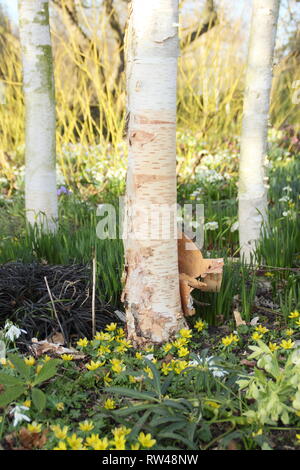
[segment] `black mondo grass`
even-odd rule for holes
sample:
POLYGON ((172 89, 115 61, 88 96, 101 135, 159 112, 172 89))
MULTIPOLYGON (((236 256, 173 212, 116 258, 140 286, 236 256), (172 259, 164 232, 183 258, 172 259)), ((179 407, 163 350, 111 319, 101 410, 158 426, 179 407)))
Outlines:
MULTIPOLYGON (((8 319, 28 332, 20 337, 19 342, 25 345, 34 337, 41 341, 60 329, 57 316, 62 327, 64 336, 68 343, 71 339, 83 337, 91 338, 92 334, 92 270, 90 266, 82 264, 64 265, 44 265, 36 263, 26 264, 17 262, 0 265, 0 329, 8 319), (45 276, 46 278, 54 301, 55 313, 46 287, 45 276)), ((102 329, 111 322, 120 322, 119 318, 115 313, 116 307, 100 300, 99 294, 96 290, 95 309, 96 327, 97 331, 102 329)))

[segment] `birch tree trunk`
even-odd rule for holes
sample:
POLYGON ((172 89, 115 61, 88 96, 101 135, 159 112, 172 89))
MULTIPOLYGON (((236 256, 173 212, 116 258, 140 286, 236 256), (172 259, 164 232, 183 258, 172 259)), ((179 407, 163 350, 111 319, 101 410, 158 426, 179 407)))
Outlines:
POLYGON ((241 255, 248 262, 255 257, 255 246, 260 236, 261 226, 267 215, 267 182, 264 165, 267 152, 267 135, 273 63, 279 8, 280 0, 253 0, 253 6, 247 69, 241 144, 239 184, 239 228, 241 255))
POLYGON ((127 232, 124 236, 125 254, 125 273, 126 281, 123 296, 126 308, 128 335, 135 345, 159 344, 170 339, 184 324, 179 291, 179 284, 176 215, 176 99, 178 44, 178 0, 132 0, 129 10, 129 19, 126 42, 127 46, 127 88, 129 159, 128 163, 125 225, 127 232))
POLYGON ((49 22, 49 2, 44 0, 19 0, 20 37, 22 54, 23 70, 23 83, 26 113, 25 124, 26 131, 25 170, 25 201, 27 221, 32 225, 37 224, 44 232, 56 230, 58 213, 57 206, 56 177, 55 110, 55 99, 52 52, 49 22))

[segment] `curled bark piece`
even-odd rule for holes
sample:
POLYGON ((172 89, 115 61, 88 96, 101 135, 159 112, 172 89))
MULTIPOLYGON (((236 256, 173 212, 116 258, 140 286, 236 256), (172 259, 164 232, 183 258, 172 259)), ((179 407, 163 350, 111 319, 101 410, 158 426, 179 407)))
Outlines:
POLYGON ((192 305, 192 300, 191 295, 192 290, 196 288, 206 292, 218 292, 220 289, 222 281, 223 266, 224 264, 223 259, 204 259, 202 253, 191 239, 182 233, 180 238, 178 240, 178 261, 180 277, 180 291, 182 307, 185 316, 191 316, 195 314, 195 310, 192 305), (204 280, 203 281, 196 279, 200 277, 204 280))

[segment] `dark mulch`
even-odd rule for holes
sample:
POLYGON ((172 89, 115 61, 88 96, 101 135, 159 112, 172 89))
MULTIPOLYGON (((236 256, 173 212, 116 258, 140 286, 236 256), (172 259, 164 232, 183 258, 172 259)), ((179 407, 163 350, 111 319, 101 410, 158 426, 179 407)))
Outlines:
MULTIPOLYGON (((86 336, 90 338, 92 334, 92 271, 90 266, 78 264, 64 266, 60 265, 25 264, 17 262, 0 265, 0 329, 4 326, 7 318, 28 332, 20 337, 22 343, 26 346, 26 337, 29 342, 32 337, 43 339, 57 331, 61 331, 52 305, 44 278, 46 277, 53 299, 57 316, 62 327, 67 342, 76 337, 86 336)), ((101 330, 108 324, 112 322, 121 322, 115 312, 116 308, 101 301, 98 292, 96 296, 95 307, 96 329, 101 330)))

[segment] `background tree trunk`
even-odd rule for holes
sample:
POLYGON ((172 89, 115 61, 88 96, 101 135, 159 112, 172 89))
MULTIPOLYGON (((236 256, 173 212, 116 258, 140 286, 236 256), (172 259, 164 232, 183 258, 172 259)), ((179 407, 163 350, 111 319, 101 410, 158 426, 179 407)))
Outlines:
POLYGON ((23 83, 26 112, 26 145, 25 156, 26 160, 25 181, 25 199, 27 220, 31 224, 37 223, 40 228, 45 231, 55 231, 57 224, 56 159, 55 130, 56 123, 55 116, 55 98, 52 53, 49 23, 49 8, 48 1, 42 0, 19 0, 20 36, 23 66, 23 83))
POLYGON ((126 264, 126 283, 123 294, 126 307, 128 336, 136 344, 161 343, 170 339, 184 323, 179 292, 179 284, 176 219, 170 224, 167 207, 176 206, 176 99, 178 44, 178 0, 154 0, 147 2, 143 0, 133 0, 130 6, 127 39, 128 134, 129 152, 126 201, 127 235, 124 240, 126 264), (161 227, 155 217, 165 206, 166 210, 165 216, 161 216, 161 227), (163 238, 163 233, 167 234, 171 224, 171 233, 163 238), (159 235, 151 236, 151 229, 159 235), (154 218, 148 222, 150 212, 154 218))
POLYGON ((273 60, 280 0, 253 0, 253 7, 248 58, 244 104, 244 111, 241 142, 239 185, 239 229, 241 254, 248 263, 254 254, 255 243, 259 240, 262 223, 267 213, 267 188, 264 167, 264 163, 267 151, 267 139, 268 119, 272 78, 273 60))

